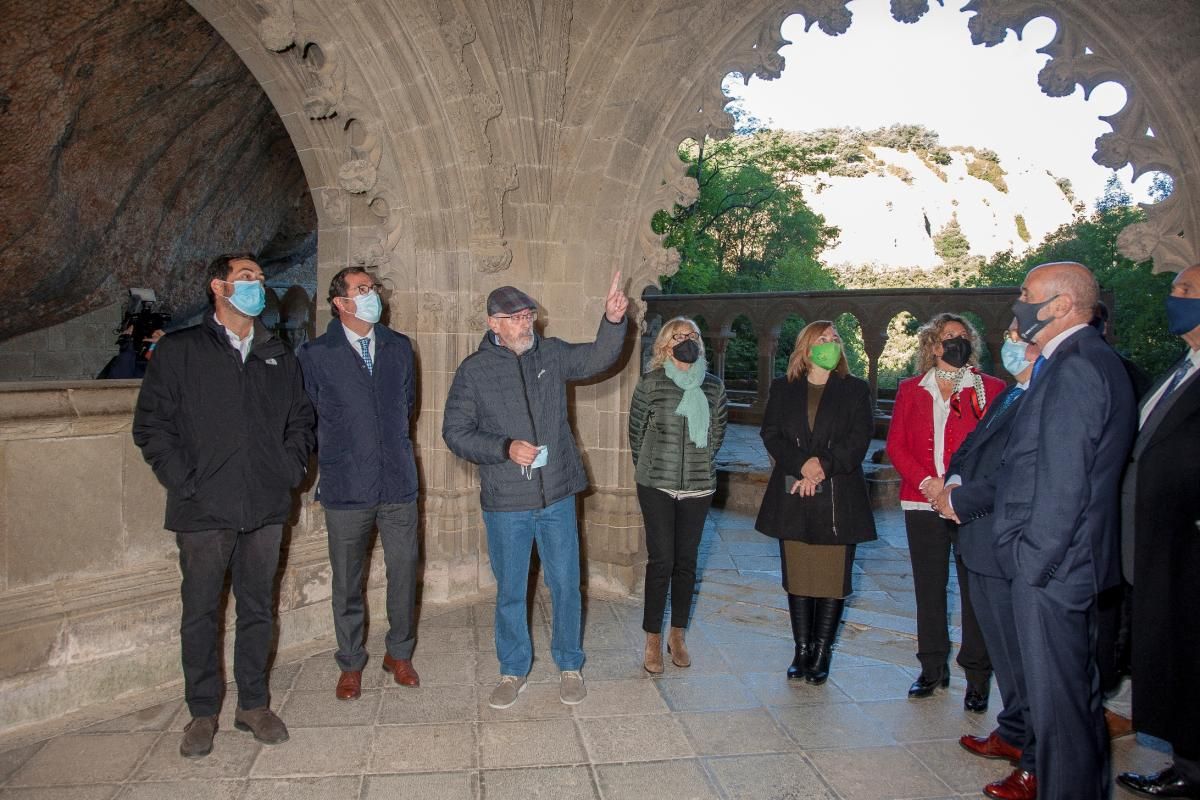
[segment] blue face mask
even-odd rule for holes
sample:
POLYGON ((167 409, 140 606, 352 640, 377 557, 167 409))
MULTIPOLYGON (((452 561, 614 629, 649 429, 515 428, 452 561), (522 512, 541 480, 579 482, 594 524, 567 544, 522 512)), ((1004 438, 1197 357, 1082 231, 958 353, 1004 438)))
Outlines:
POLYGON ((265 309, 265 290, 261 282, 254 280, 232 282, 234 289, 233 295, 226 299, 241 313, 250 317, 256 317, 265 309))
POLYGON ((376 292, 372 291, 364 295, 353 297, 356 305, 355 317, 370 324, 375 324, 380 320, 382 311, 382 303, 379 296, 376 292))
POLYGON ((1003 366, 1011 375, 1016 376, 1031 364, 1026 357, 1028 343, 1023 341, 1014 342, 1006 337, 1001 348, 1001 358, 1003 366))
POLYGON ((1187 333, 1200 325, 1200 298, 1188 298, 1173 296, 1167 296, 1166 301, 1166 308, 1168 320, 1169 332, 1173 335, 1180 336, 1187 333))

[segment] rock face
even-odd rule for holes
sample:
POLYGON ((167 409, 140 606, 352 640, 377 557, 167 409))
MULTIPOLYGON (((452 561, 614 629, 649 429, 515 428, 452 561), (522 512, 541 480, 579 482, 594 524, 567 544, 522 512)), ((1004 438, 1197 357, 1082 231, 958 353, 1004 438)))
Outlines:
POLYGON ((183 317, 206 302, 200 277, 207 262, 219 252, 268 249, 278 270, 315 250, 316 220, 301 166, 281 121, 253 76, 225 41, 186 3, 179 0, 119 0, 102 4, 81 0, 29 4, 4 0, 5 46, 0 51, 0 277, 6 290, 0 296, 0 340, 67 320, 123 298, 128 286, 151 287, 183 317))
POLYGON ((871 150, 880 168, 858 177, 820 175, 804 179, 806 201, 841 231, 838 244, 822 253, 822 260, 831 264, 875 264, 885 268, 914 267, 932 268, 943 262, 935 250, 934 237, 956 218, 970 247, 970 254, 986 257, 1010 249, 1018 253, 1041 242, 1045 236, 1073 218, 1073 205, 1047 169, 1018 158, 1000 158, 1003 176, 994 183, 969 173, 971 153, 950 152, 950 164, 932 166, 914 153, 874 146, 871 150))

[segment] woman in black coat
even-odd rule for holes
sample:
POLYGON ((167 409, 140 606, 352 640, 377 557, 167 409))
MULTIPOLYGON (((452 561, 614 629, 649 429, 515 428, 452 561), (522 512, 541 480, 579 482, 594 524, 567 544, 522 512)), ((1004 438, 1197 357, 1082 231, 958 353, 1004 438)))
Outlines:
POLYGON ((798 335, 785 377, 772 382, 760 434, 775 464, 754 526, 761 532, 780 540, 781 558, 795 645, 795 656, 786 677, 820 685, 827 680, 833 642, 847 596, 852 591, 851 572, 856 544, 876 539, 875 525, 861 464, 870 442, 874 425, 869 385, 850 374, 839 336, 830 321, 817 321, 806 326, 798 335))

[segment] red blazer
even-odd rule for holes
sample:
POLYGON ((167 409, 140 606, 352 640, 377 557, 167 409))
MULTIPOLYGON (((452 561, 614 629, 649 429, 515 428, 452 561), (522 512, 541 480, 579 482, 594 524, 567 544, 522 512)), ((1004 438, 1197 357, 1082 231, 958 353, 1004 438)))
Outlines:
MULTIPOLYGON (((920 383, 926 376, 921 375, 906 379, 899 384, 886 445, 888 456, 901 477, 900 500, 905 501, 927 502, 919 489, 920 484, 926 477, 938 475, 934 459, 933 398, 920 383)), ((975 411, 975 391, 972 386, 961 390, 958 414, 951 408, 944 433, 943 472, 948 468, 951 457, 979 421, 975 411)), ((988 405, 1003 392, 1006 383, 984 373, 982 378, 988 405)))

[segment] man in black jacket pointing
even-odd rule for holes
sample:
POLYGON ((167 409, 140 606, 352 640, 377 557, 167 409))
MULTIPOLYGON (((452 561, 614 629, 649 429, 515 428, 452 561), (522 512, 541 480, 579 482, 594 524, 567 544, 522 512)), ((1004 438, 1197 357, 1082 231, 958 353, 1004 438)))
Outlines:
POLYGON ((267 666, 274 627, 274 579, 278 564, 283 525, 292 507, 292 490, 302 482, 313 443, 314 413, 304 392, 299 366, 291 350, 256 319, 266 305, 262 270, 250 254, 221 255, 208 266, 206 287, 213 309, 200 324, 162 337, 139 394, 133 425, 133 439, 167 491, 165 528, 176 533, 182 577, 181 641, 186 700, 192 719, 185 729, 179 752, 185 757, 200 758, 211 752, 221 700, 222 678, 218 635, 220 602, 226 573, 231 569, 237 616, 234 672, 239 694, 234 727, 250 731, 264 744, 278 744, 288 739, 286 726, 269 708, 267 666))

